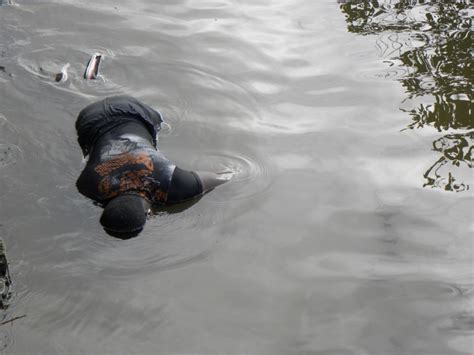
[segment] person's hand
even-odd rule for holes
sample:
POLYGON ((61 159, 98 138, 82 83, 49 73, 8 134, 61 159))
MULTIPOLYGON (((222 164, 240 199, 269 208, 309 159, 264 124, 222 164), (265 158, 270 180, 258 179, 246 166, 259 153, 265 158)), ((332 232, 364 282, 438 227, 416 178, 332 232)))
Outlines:
POLYGON ((218 186, 227 182, 232 178, 234 172, 228 171, 217 172, 219 173, 200 171, 195 172, 199 178, 203 189, 203 194, 213 189, 218 186))

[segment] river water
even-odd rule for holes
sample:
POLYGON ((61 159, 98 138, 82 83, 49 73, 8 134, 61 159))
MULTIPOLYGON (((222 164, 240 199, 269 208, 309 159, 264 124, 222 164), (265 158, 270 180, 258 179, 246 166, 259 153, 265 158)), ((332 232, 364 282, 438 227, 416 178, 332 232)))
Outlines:
POLYGON ((0 314, 4 321, 24 316, 0 327, 0 345, 4 353, 21 354, 426 354, 472 354, 474 334, 473 207, 472 27, 473 7, 469 1, 439 2, 420 1, 132 0, 84 2, 73 0, 2 0, 0 12, 0 234, 5 242, 14 286, 10 306, 0 314), (114 94, 130 94, 161 110, 167 123, 160 135, 159 148, 176 164, 186 169, 233 170, 234 178, 194 204, 157 211, 139 237, 122 242, 103 233, 98 221, 101 210, 77 192, 74 183, 84 165, 73 125, 79 111, 89 103, 114 94), (95 51, 103 54, 99 79, 86 81, 82 77, 86 62, 95 51), (69 62, 68 80, 57 83, 53 77, 69 62))

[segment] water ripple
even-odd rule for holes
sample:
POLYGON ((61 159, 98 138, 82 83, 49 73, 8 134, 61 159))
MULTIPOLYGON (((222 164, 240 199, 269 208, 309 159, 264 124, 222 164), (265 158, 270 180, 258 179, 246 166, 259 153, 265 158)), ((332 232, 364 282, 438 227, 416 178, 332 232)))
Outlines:
POLYGON ((197 349, 204 353, 232 353, 237 347, 241 353, 369 353, 451 352, 451 338, 472 335, 472 313, 465 309, 473 294, 469 233, 469 196, 431 193, 415 186, 425 168, 420 158, 441 159, 426 177, 438 187, 457 189, 464 180, 456 169, 472 166, 471 133, 451 131, 471 129, 469 67, 462 48, 470 39, 464 23, 457 23, 462 30, 452 29, 435 14, 444 3, 413 1, 340 1, 347 12, 349 30, 366 36, 348 35, 336 2, 196 0, 105 0, 89 3, 72 0, 17 0, 19 5, 0 8, 0 64, 6 68, 1 74, 0 157, 6 151, 0 184, 0 232, 11 248, 11 268, 16 293, 9 311, 29 316, 14 328, 18 339, 0 339, 12 352, 23 353, 31 346, 43 353, 105 352, 118 353, 180 353, 197 349), (169 156, 203 170, 232 171, 233 179, 195 202, 155 210, 142 233, 134 239, 121 242, 104 233, 98 221, 102 210, 80 196, 73 185, 81 168, 80 151, 75 141, 74 118, 84 105, 107 95, 131 94, 160 109, 166 120, 159 145, 169 156), (104 54, 100 79, 87 81, 81 77, 88 59, 94 51, 104 54), (420 134, 398 133, 406 115, 413 115, 415 127, 432 126, 420 134), (373 213, 393 203, 410 218, 393 214, 378 220, 373 213), (68 81, 57 83, 53 77, 69 62, 68 81), (396 110, 403 89, 411 95, 404 103, 405 114, 396 110), (449 130, 445 136, 431 138, 432 130, 449 130))
POLYGON ((200 156, 192 162, 196 166, 202 167, 202 170, 215 171, 230 171, 233 175, 232 179, 224 185, 219 193, 211 193, 207 198, 214 201, 226 201, 244 199, 250 199, 258 195, 266 192, 272 184, 272 167, 262 161, 249 156, 228 151, 217 152, 201 152, 200 156))
MULTIPOLYGON (((116 79, 112 80, 106 76, 100 74, 97 80, 84 80, 83 76, 85 65, 93 52, 103 53, 104 59, 101 63, 101 73, 104 66, 113 65, 115 53, 109 49, 101 48, 82 49, 78 48, 73 49, 69 48, 54 48, 47 46, 25 53, 19 54, 16 58, 18 66, 29 74, 29 80, 14 81, 15 85, 19 86, 21 91, 32 91, 37 89, 37 82, 47 85, 55 90, 59 90, 68 93, 85 97, 92 97, 112 95, 121 93, 128 89, 115 83, 116 79), (68 69, 68 80, 62 83, 57 83, 55 77, 67 63, 71 63, 68 69)), ((121 75, 116 75, 119 81, 121 75)), ((119 70, 118 73, 123 72, 119 70)))

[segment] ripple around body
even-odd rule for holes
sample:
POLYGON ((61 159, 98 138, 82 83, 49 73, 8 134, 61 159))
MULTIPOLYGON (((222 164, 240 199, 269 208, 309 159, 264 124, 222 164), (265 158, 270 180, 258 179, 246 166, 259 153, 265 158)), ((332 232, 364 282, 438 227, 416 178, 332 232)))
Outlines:
MULTIPOLYGON (((110 277, 121 279, 140 274, 157 272, 184 267, 206 258, 214 250, 217 239, 211 235, 213 230, 220 227, 233 213, 220 211, 222 203, 227 203, 231 200, 239 200, 252 199, 267 190, 271 183, 269 168, 254 158, 225 152, 218 153, 204 152, 202 160, 198 160, 194 162, 204 170, 215 171, 228 171, 232 176, 231 180, 205 196, 208 207, 200 214, 198 206, 194 207, 193 203, 202 204, 202 201, 191 201, 190 203, 159 209, 150 217, 144 230, 139 237, 128 241, 114 241, 101 238, 97 240, 93 239, 86 245, 87 257, 77 265, 68 265, 69 271, 80 276, 82 266, 87 265, 110 277)), ((76 245, 78 238, 67 238, 68 242, 76 245)), ((78 245, 65 247, 69 250, 76 250, 78 245)))
POLYGON ((15 84, 19 86, 21 90, 28 90, 28 87, 35 87, 37 82, 45 84, 57 90, 76 95, 87 97, 96 96, 96 97, 116 95, 127 91, 127 87, 118 85, 116 81, 126 82, 126 79, 121 80, 125 72, 113 62, 115 55, 113 51, 103 48, 78 49, 64 48, 54 48, 46 46, 30 52, 21 54, 16 57, 16 61, 19 67, 30 74, 30 79, 19 82, 15 79, 15 84), (102 59, 99 68, 99 76, 93 80, 85 80, 83 76, 86 65, 92 54, 97 52, 102 54, 102 59), (55 77, 68 64, 70 64, 67 68, 68 79, 63 82, 56 82, 55 77), (104 68, 111 67, 116 66, 114 73, 113 80, 104 74, 104 68))
POLYGON ((198 158, 194 161, 194 165, 200 167, 200 170, 204 170, 218 172, 230 172, 232 177, 230 181, 218 188, 218 192, 209 194, 206 198, 215 201, 223 202, 244 199, 250 199, 266 192, 272 183, 272 168, 258 159, 235 152, 227 151, 217 153, 215 152, 205 152, 198 158))

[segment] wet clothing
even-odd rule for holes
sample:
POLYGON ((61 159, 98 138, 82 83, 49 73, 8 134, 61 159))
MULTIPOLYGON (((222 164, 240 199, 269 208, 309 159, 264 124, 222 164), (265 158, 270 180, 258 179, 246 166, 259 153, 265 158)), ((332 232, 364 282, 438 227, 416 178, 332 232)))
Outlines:
POLYGON ((100 203, 104 203, 120 194, 136 194, 146 199, 150 202, 164 204, 167 200, 167 195, 175 166, 159 152, 138 137, 125 138, 120 136, 109 140, 98 149, 94 149, 91 154, 87 165, 77 181, 77 187, 82 194, 100 203))
POLYGON ((168 194, 168 203, 176 203, 188 200, 202 193, 203 189, 201 182, 197 174, 191 171, 187 171, 176 167, 173 174, 168 194))
POLYGON ((89 105, 81 111, 76 122, 76 128, 78 136, 78 141, 85 157, 89 154, 92 147, 97 139, 105 133, 118 126, 128 122, 140 122, 147 128, 151 135, 153 147, 156 147, 156 138, 163 121, 160 113, 149 106, 140 102, 132 96, 116 96, 107 98, 89 105))
POLYGON ((156 136, 161 127, 162 118, 159 112, 129 96, 116 96, 91 104, 81 111, 76 123, 79 143, 85 156, 89 155, 89 159, 76 184, 80 193, 93 200, 105 205, 112 199, 120 195, 138 195, 153 204, 160 204, 175 203, 190 199, 201 194, 203 190, 199 179, 195 173, 186 171, 178 168, 156 149, 156 136))

